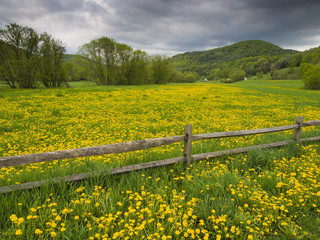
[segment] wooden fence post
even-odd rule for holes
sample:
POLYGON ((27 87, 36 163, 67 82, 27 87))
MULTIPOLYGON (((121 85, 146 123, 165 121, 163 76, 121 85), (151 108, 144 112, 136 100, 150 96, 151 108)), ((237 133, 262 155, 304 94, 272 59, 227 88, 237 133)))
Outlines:
POLYGON ((299 126, 298 128, 294 130, 294 132, 293 139, 298 143, 300 143, 300 139, 301 133, 303 122, 303 118, 302 116, 298 116, 296 120, 296 124, 300 125, 299 126))
POLYGON ((190 166, 192 158, 192 125, 188 124, 185 127, 185 132, 184 147, 183 156, 185 157, 185 161, 187 166, 190 166))

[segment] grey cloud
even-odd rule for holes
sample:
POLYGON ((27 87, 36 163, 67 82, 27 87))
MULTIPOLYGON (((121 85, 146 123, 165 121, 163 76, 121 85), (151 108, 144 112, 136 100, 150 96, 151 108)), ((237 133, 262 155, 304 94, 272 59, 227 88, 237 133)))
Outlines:
POLYGON ((73 11, 77 9, 82 8, 84 3, 84 0, 62 0, 48 1, 38 0, 33 2, 35 3, 33 4, 41 6, 49 12, 54 12, 69 11, 73 11))
POLYGON ((65 42, 69 51, 74 52, 81 45, 95 38, 102 36, 112 37, 116 40, 147 51, 151 53, 167 53, 171 55, 178 52, 201 50, 225 45, 229 43, 250 39, 259 39, 266 40, 281 46, 291 46, 299 48, 306 46, 318 46, 320 34, 320 19, 318 15, 320 4, 319 0, 245 0, 241 1, 235 0, 203 0, 199 1, 191 0, 94 0, 18 0, 1 0, 0 11, 0 27, 12 22, 30 26, 40 31, 45 30, 65 42))

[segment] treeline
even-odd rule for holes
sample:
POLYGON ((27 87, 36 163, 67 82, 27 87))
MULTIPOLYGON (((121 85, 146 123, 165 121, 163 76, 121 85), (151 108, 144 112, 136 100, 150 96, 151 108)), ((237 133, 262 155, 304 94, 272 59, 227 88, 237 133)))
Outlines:
POLYGON ((100 85, 132 85, 155 84, 164 84, 172 82, 193 82, 197 80, 195 75, 191 80, 188 73, 184 74, 174 69, 167 56, 159 55, 150 56, 145 52, 141 50, 135 50, 131 47, 123 43, 119 43, 112 39, 107 37, 101 37, 81 46, 77 56, 73 60, 71 64, 71 69, 70 78, 73 80, 77 80, 84 79, 95 82, 100 85))
POLYGON ((145 52, 141 50, 135 50, 131 47, 107 37, 102 37, 94 40, 81 46, 77 55, 71 57, 65 54, 65 45, 59 40, 55 39, 48 33, 38 33, 32 28, 19 25, 15 23, 11 23, 0 30, 0 83, 16 88, 60 87, 64 85, 68 85, 69 81, 85 80, 95 82, 100 85, 131 85, 154 84, 164 84, 172 82, 195 82, 199 76, 189 72, 182 73, 176 70, 172 65, 168 57, 161 55, 150 56, 145 52))
POLYGON ((59 87, 66 81, 67 75, 67 70, 62 63, 62 58, 65 51, 65 46, 61 41, 53 38, 50 34, 46 33, 39 34, 31 28, 22 26, 11 22, 5 29, 0 29, 0 81, 12 88, 36 88, 42 85, 46 87, 59 87))
POLYGON ((297 53, 278 56, 264 56, 243 58, 232 62, 218 64, 214 64, 208 78, 212 80, 218 80, 224 82, 226 78, 231 82, 239 81, 244 79, 244 77, 254 79, 284 80, 289 79, 293 80, 300 79, 304 81, 306 88, 311 89, 320 89, 320 47, 317 48, 312 49, 302 52, 295 52, 297 53))
POLYGON ((320 72, 318 71, 320 62, 320 47, 301 52, 292 50, 286 50, 268 42, 257 40, 248 40, 228 46, 201 52, 193 52, 181 54, 172 57, 171 61, 176 68, 183 72, 188 71, 192 71, 197 73, 203 78, 216 81, 225 82, 234 82, 242 80, 246 78, 257 79, 268 79, 272 80, 285 79, 303 79, 307 88, 312 89, 320 88, 318 87, 320 80, 320 72))
POLYGON ((300 65, 304 63, 308 63, 315 64, 319 63, 319 56, 320 51, 318 50, 313 53, 307 52, 298 52, 294 54, 283 55, 277 56, 268 56, 250 57, 244 58, 231 62, 216 64, 212 64, 212 69, 209 74, 209 78, 213 80, 218 80, 224 78, 228 78, 234 69, 239 69, 243 70, 247 78, 254 77, 261 79, 262 78, 266 78, 274 80, 279 79, 301 79, 301 72, 300 65))
POLYGON ((246 78, 257 79, 303 79, 307 88, 314 89, 320 88, 320 47, 301 52, 292 50, 286 50, 267 42, 259 40, 244 41, 227 46, 206 51, 192 52, 177 55, 170 58, 163 55, 150 56, 142 50, 134 50, 131 46, 116 42, 113 38, 101 37, 81 46, 77 55, 65 55, 65 45, 59 40, 54 38, 46 32, 40 34, 31 28, 12 23, 0 30, 0 84, 16 88, 61 87, 71 81, 87 80, 95 82, 99 85, 134 85, 153 84, 182 83, 186 82, 191 83, 201 79, 206 79, 224 82, 233 82, 240 81, 246 78))

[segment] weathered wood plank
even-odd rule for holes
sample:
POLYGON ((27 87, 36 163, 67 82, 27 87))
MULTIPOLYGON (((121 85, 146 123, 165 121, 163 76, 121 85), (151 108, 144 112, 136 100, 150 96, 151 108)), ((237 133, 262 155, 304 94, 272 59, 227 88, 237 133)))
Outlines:
POLYGON ((320 120, 313 120, 315 121, 311 121, 303 122, 302 126, 304 127, 311 126, 319 126, 320 124, 320 120))
POLYGON ((186 161, 185 161, 187 166, 190 166, 192 159, 192 125, 189 124, 185 126, 185 134, 184 145, 183 156, 184 156, 186 161))
POLYGON ((296 123, 299 127, 298 128, 294 130, 293 139, 294 140, 298 143, 300 143, 300 139, 303 123, 303 118, 302 116, 298 116, 296 120, 296 123))
POLYGON ((296 124, 294 125, 284 126, 269 128, 260 129, 246 130, 235 131, 225 132, 208 133, 204 134, 197 135, 193 135, 193 139, 194 141, 199 140, 212 139, 216 138, 233 137, 251 135, 260 134, 264 133, 268 133, 284 131, 289 130, 296 129, 300 126, 296 124))
POLYGON ((48 161, 65 159, 72 158, 85 157, 99 155, 104 155, 111 154, 122 153, 140 150, 162 146, 184 141, 184 136, 171 136, 173 137, 168 137, 152 139, 142 140, 120 143, 105 145, 67 150, 58 151, 16 156, 2 157, 0 159, 0 168, 12 166, 24 165, 25 164, 36 163, 48 161))
MULTIPOLYGON (((42 186, 50 183, 54 183, 58 184, 62 182, 71 182, 78 181, 89 178, 89 177, 93 176, 93 174, 87 173, 81 173, 83 174, 78 174, 62 177, 54 178, 50 180, 43 180, 13 185, 2 187, 0 189, 0 193, 8 193, 17 190, 24 190, 41 187, 42 186)), ((107 172, 107 170, 103 171, 98 171, 101 172, 107 172)))
POLYGON ((320 136, 316 136, 318 137, 314 137, 308 138, 300 139, 300 142, 305 142, 316 141, 320 141, 320 136))
POLYGON ((153 168, 165 166, 170 165, 177 163, 180 163, 185 161, 185 158, 183 157, 178 157, 174 158, 163 160, 156 161, 144 163, 128 166, 112 169, 112 175, 116 175, 121 174, 128 173, 132 171, 136 171, 140 170, 153 168))
POLYGON ((199 154, 193 155, 193 160, 195 161, 202 160, 208 158, 213 158, 222 156, 226 155, 243 153, 247 152, 253 149, 259 149, 268 148, 279 147, 287 145, 289 142, 293 142, 291 141, 282 141, 280 142, 270 143, 266 144, 258 145, 247 147, 234 149, 221 151, 206 153, 199 154))
POLYGON ((10 186, 0 187, 0 193, 7 193, 11 192, 15 190, 25 190, 40 187, 49 183, 55 183, 59 184, 61 181, 66 182, 73 182, 83 180, 95 176, 104 174, 108 174, 115 175, 128 173, 133 171, 137 171, 147 169, 165 166, 186 161, 184 157, 177 157, 169 159, 150 162, 133 165, 116 168, 112 169, 96 171, 95 172, 78 174, 62 177, 54 178, 50 180, 43 180, 31 182, 24 183, 10 186))

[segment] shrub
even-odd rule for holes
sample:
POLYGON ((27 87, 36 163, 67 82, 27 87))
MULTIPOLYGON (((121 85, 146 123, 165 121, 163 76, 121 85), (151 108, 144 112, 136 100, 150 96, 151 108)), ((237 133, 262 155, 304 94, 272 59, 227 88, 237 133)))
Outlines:
POLYGON ((298 68, 285 68, 283 69, 277 69, 273 72, 272 77, 273 80, 277 80, 294 79, 300 79, 301 77, 300 73, 298 68))
POLYGON ((302 75, 302 79, 306 88, 309 89, 320 89, 320 63, 316 64, 318 65, 314 65, 307 63, 305 63, 301 65, 302 75))
POLYGON ((232 69, 231 73, 229 75, 230 82, 235 82, 239 81, 244 80, 245 75, 246 75, 245 71, 239 68, 234 68, 236 69, 232 69))
POLYGON ((186 73, 184 76, 184 82, 189 83, 194 83, 197 79, 197 77, 195 73, 193 73, 189 72, 190 73, 186 73))

